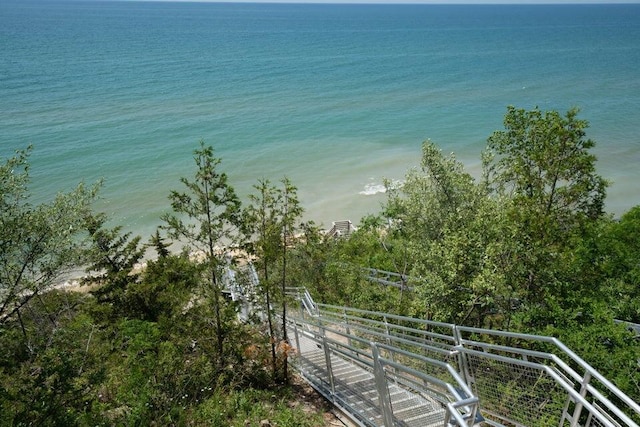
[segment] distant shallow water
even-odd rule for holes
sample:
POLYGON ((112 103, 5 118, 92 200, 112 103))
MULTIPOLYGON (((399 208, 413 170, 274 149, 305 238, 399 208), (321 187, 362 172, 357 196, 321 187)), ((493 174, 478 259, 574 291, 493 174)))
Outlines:
POLYGON ((329 226, 332 220, 350 219, 356 223, 365 214, 378 211, 384 199, 383 178, 401 180, 408 168, 419 165, 421 141, 429 138, 447 152, 453 152, 477 175, 481 152, 490 133, 501 128, 507 105, 565 111, 577 105, 591 125, 587 135, 597 142, 598 171, 612 182, 606 208, 617 215, 640 203, 640 43, 640 5, 505 6, 229 4, 7 0, 0 4, 0 45, 4 46, 0 69, 0 155, 5 156, 33 142, 33 190, 38 201, 81 182, 106 178, 100 207, 126 228, 148 237, 153 231, 161 214, 169 209, 168 191, 180 188, 179 177, 193 175, 192 153, 201 138, 213 146, 238 193, 246 195, 259 178, 277 181, 286 174, 297 187, 308 218, 329 226))

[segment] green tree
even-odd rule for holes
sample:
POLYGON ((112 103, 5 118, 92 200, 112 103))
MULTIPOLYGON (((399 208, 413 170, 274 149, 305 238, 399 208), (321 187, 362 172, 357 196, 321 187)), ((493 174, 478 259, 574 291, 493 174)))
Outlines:
POLYGON ((99 301, 112 303, 114 309, 127 312, 128 308, 124 303, 127 287, 138 279, 139 274, 133 271, 136 265, 142 258, 145 250, 140 244, 140 236, 131 237, 132 233, 122 233, 122 227, 107 228, 105 225, 107 218, 103 213, 89 216, 86 220, 86 227, 89 233, 92 243, 89 253, 90 264, 85 271, 96 273, 95 275, 86 277, 83 281, 90 284, 98 283, 100 287, 93 292, 99 301))
POLYGON ((220 159, 214 156, 213 148, 201 141, 199 149, 194 150, 196 170, 194 179, 181 178, 181 182, 186 186, 186 192, 171 191, 169 198, 174 213, 161 216, 170 237, 183 243, 203 256, 210 299, 213 305, 219 355, 222 361, 224 353, 225 330, 227 322, 223 319, 224 301, 222 294, 223 286, 221 273, 226 260, 221 246, 232 242, 236 236, 240 222, 241 204, 233 188, 228 182, 227 175, 219 171, 220 159))
POLYGON ((289 342, 287 334, 286 322, 287 320, 287 308, 285 295, 288 282, 287 271, 287 260, 289 247, 295 243, 297 228, 298 223, 303 213, 303 209, 297 196, 297 188, 293 185, 289 179, 285 177, 281 180, 282 186, 281 195, 282 193, 281 216, 282 242, 281 246, 282 254, 281 260, 282 264, 281 271, 282 316, 282 325, 284 349, 283 362, 283 380, 288 382, 288 362, 287 364, 289 342))
POLYGON ((507 280, 514 286, 521 287, 524 292, 522 300, 528 307, 539 312, 537 323, 545 323, 553 305, 566 307, 565 296, 575 292, 580 292, 578 280, 566 273, 567 260, 571 259, 575 244, 583 237, 592 223, 603 217, 603 209, 607 182, 595 172, 595 156, 589 150, 596 144, 586 136, 587 121, 577 119, 578 109, 569 110, 564 117, 555 111, 542 112, 536 108, 530 111, 508 107, 504 122, 505 130, 497 131, 489 137, 487 148, 483 156, 483 166, 487 185, 497 196, 510 198, 509 216, 516 229, 512 239, 519 245, 518 268, 507 280))
POLYGON ((604 276, 601 280, 606 283, 606 292, 609 297, 609 306, 613 311, 614 316, 618 319, 635 323, 640 323, 640 206, 635 206, 623 215, 619 221, 609 221, 597 236, 595 243, 598 248, 592 251, 598 254, 597 260, 587 259, 591 266, 599 267, 602 271, 604 276))
POLYGON ((64 274, 81 265, 84 261, 86 243, 82 236, 85 220, 91 213, 91 206, 97 194, 100 184, 89 187, 81 184, 68 193, 59 193, 51 202, 34 205, 30 203, 30 194, 28 186, 30 182, 28 158, 33 148, 29 147, 25 150, 20 150, 0 166, 0 325, 16 316, 20 317, 20 309, 33 298, 41 294, 60 281, 64 274))
POLYGON ((489 197, 487 187, 475 181, 453 155, 446 156, 432 143, 427 141, 423 145, 422 167, 409 172, 402 186, 389 188, 385 213, 389 218, 391 227, 388 232, 394 236, 396 245, 404 245, 412 262, 410 273, 416 282, 411 284, 416 290, 418 298, 414 300, 413 314, 436 320, 485 326, 489 315, 496 312, 509 313, 509 303, 514 297, 505 280, 505 270, 511 268, 513 255, 516 251, 508 240, 514 234, 504 210, 505 199, 489 197))
POLYGON ((281 241, 281 228, 279 223, 280 219, 278 209, 281 199, 278 189, 267 180, 260 180, 254 187, 258 194, 249 194, 250 204, 244 209, 244 231, 249 240, 248 248, 249 252, 256 257, 256 263, 261 274, 261 289, 265 298, 265 310, 267 314, 268 327, 269 331, 272 369, 275 376, 277 369, 276 346, 277 340, 275 332, 272 307, 272 300, 274 292, 274 284, 270 272, 278 258, 281 241))
MULTIPOLYGON (((271 345, 272 365, 275 375, 277 368, 276 344, 279 340, 276 334, 272 310, 272 303, 279 302, 282 308, 282 340, 285 350, 287 345, 286 320, 286 301, 285 297, 288 280, 288 260, 290 247, 296 243, 294 237, 297 227, 297 223, 302 213, 302 208, 297 198, 297 190, 286 177, 281 180, 282 187, 273 186, 268 180, 260 180, 254 188, 258 192, 249 196, 250 204, 244 211, 244 231, 250 241, 248 245, 250 253, 256 256, 256 261, 262 277, 261 288, 264 294, 271 345)), ((286 353, 283 358, 283 381, 287 379, 286 353)))
POLYGON ((541 112, 538 108, 528 111, 509 106, 504 121, 505 130, 496 131, 489 137, 483 164, 488 183, 499 193, 509 193, 516 201, 517 206, 529 214, 524 218, 530 227, 542 237, 549 237, 560 230, 574 227, 584 220, 602 217, 606 193, 607 181, 596 173, 595 156, 589 151, 596 143, 586 137, 587 121, 577 119, 578 109, 570 109, 564 118, 556 111, 541 112))
POLYGON ((290 280, 298 286, 306 287, 319 302, 330 303, 342 303, 345 299, 340 299, 335 293, 342 295, 343 287, 329 280, 326 273, 327 267, 331 261, 335 261, 334 257, 324 232, 320 227, 311 221, 300 224, 300 237, 296 242, 289 264, 291 273, 290 280))
POLYGON ((161 235, 159 229, 157 229, 150 239, 146 247, 153 247, 155 250, 159 258, 167 258, 170 254, 169 247, 171 243, 167 244, 164 239, 161 235))
POLYGON ((144 320, 155 321, 165 320, 169 322, 174 322, 176 318, 184 312, 191 297, 199 282, 200 267, 185 254, 171 254, 164 257, 149 261, 141 275, 140 281, 128 287, 127 302, 139 315, 138 317, 144 320))
POLYGON ((99 425, 101 420, 100 412, 91 413, 90 408, 98 399, 100 384, 104 378, 106 369, 105 364, 106 348, 103 344, 103 335, 100 329, 86 313, 82 313, 82 306, 91 303, 92 298, 79 293, 51 290, 27 302, 19 327, 17 321, 5 323, 0 337, 0 425, 33 425, 44 426, 67 425, 99 425), (16 332, 22 327, 29 331, 30 345, 36 351, 25 353, 22 349, 21 340, 16 332))

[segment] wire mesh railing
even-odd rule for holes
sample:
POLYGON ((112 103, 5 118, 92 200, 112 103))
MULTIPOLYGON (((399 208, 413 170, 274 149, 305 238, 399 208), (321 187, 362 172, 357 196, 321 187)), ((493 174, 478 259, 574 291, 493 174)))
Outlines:
MULTIPOLYGON (((390 379, 395 372, 419 372, 429 378, 431 387, 439 381, 450 382, 432 361, 455 367, 473 396, 479 397, 481 411, 487 425, 500 426, 572 426, 587 427, 598 426, 617 427, 624 426, 637 427, 640 419, 640 406, 558 340, 557 338, 465 327, 352 308, 313 303, 307 292, 303 297, 308 308, 301 309, 298 315, 334 340, 355 351, 369 351, 370 344, 376 342, 390 379), (395 349, 387 354, 387 347, 395 349)), ((405 379, 397 382, 408 388, 414 383, 405 379)))
POLYGON ((447 363, 409 352, 388 344, 384 344, 346 331, 343 325, 333 325, 317 318, 292 316, 289 320, 289 327, 294 337, 298 353, 292 361, 304 377, 331 401, 364 426, 433 426, 462 425, 471 426, 475 424, 478 413, 478 402, 458 372, 447 363), (407 360, 413 360, 415 368, 408 365, 407 360), (420 370, 418 365, 430 367, 420 370))
MULTIPOLYGON (((466 375, 470 384, 483 399, 483 409, 499 404, 506 399, 515 399, 519 392, 515 390, 509 393, 495 392, 496 398, 486 388, 498 389, 505 384, 518 384, 519 388, 540 386, 540 381, 533 374, 521 375, 520 371, 521 361, 527 362, 530 370, 540 371, 550 369, 561 378, 562 388, 571 388, 571 392, 564 390, 559 395, 542 389, 536 393, 542 397, 531 400, 546 408, 550 406, 562 407, 561 416, 559 423, 539 424, 538 420, 535 425, 604 426, 637 426, 640 419, 640 406, 556 338, 550 337, 458 326, 456 330, 460 344, 461 357, 465 359, 463 366, 470 371, 466 375), (490 364, 496 359, 492 356, 501 356, 501 363, 509 368, 495 371, 503 373, 497 376, 482 368, 479 363, 490 364), (479 386, 483 383, 484 390, 479 386)), ((528 399, 524 393, 522 399, 528 399)), ((512 417, 505 417, 511 421, 512 417)))

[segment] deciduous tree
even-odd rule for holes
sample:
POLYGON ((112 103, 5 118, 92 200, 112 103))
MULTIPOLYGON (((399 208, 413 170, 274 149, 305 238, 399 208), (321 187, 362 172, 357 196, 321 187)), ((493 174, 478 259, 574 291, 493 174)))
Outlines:
POLYGON ((405 244, 412 263, 410 275, 419 281, 410 284, 415 287, 419 298, 414 301, 414 313, 431 319, 485 326, 487 315, 498 311, 505 312, 513 296, 505 280, 505 269, 509 269, 516 248, 510 246, 509 239, 512 233, 503 208, 504 200, 489 198, 486 186, 476 181, 452 155, 446 156, 432 143, 428 141, 423 144, 422 166, 409 172, 402 186, 390 187, 385 213, 390 218, 391 230, 397 237, 396 245, 405 244))
MULTIPOLYGON (((489 137, 487 148, 483 156, 483 164, 487 186, 497 195, 511 199, 509 215, 516 229, 513 239, 521 248, 517 261, 522 268, 508 280, 514 285, 522 287, 525 293, 524 302, 542 314, 553 304, 564 305, 562 300, 567 293, 579 291, 576 281, 566 274, 566 259, 571 257, 573 243, 579 240, 591 223, 602 218, 607 181, 597 174, 595 166, 596 158, 590 151, 596 143, 586 137, 587 122, 577 118, 578 109, 570 109, 563 118, 557 111, 543 112, 536 108, 530 111, 508 107, 504 122, 504 130, 497 131, 489 137)), ((539 322, 545 323, 544 314, 539 322)))
POLYGON ((91 215, 92 205, 101 183, 90 186, 80 184, 70 192, 57 194, 52 201, 34 205, 31 202, 29 166, 28 158, 33 148, 29 147, 25 150, 20 150, 0 166, 0 325, 14 316, 20 316, 20 309, 33 298, 47 290, 60 281, 64 274, 81 265, 85 260, 86 240, 82 239, 86 217, 91 215))
POLYGON ((596 158, 590 151, 596 143, 585 136, 588 122, 577 118, 578 109, 570 109, 563 118, 557 111, 542 112, 538 108, 528 111, 509 106, 504 121, 505 130, 495 131, 489 138, 483 164, 488 184, 498 193, 509 194, 514 200, 522 221, 534 238, 555 240, 584 221, 598 218, 603 215, 607 181, 596 173, 596 158))

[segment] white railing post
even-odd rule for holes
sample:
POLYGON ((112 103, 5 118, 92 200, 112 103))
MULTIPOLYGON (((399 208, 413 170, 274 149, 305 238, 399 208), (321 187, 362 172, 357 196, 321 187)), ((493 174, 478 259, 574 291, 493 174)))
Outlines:
POLYGON ((352 347, 352 343, 350 327, 347 316, 346 309, 343 309, 343 316, 345 327, 345 332, 347 336, 347 342, 349 347, 352 347))
MULTIPOLYGON (((386 340, 386 343, 390 348, 392 345, 390 330, 387 316, 382 317, 384 320, 386 340)), ((393 362, 395 362, 395 359, 394 352, 391 352, 387 351, 386 353, 388 358, 393 362)), ((394 380, 395 382, 397 379, 397 369, 393 368, 394 380)))
MULTIPOLYGON (((473 389, 473 383, 475 379, 471 376, 469 365, 465 351, 458 351, 456 357, 458 364, 458 369, 462 376, 465 382, 470 389, 473 389)), ((462 341, 462 334, 459 328, 454 325, 453 329, 453 333, 455 341, 455 347, 464 348, 462 341)))
POLYGON ((373 342, 371 343, 374 368, 374 372, 376 387, 378 392, 380 409, 383 416, 384 426, 387 427, 393 427, 393 415, 390 396, 389 393, 386 376, 384 368, 380 360, 380 356, 378 348, 376 344, 373 342))
MULTIPOLYGON (((578 424, 579 418, 583 408, 583 404, 577 400, 572 417, 571 423, 571 427, 576 427, 578 424)), ((587 371, 584 376, 581 382, 580 396, 584 398, 586 397, 588 385, 591 380, 591 374, 587 371)))
POLYGON ((296 344, 296 348, 298 352, 298 356, 302 356, 302 350, 300 344, 299 334, 297 324, 294 320, 294 333, 296 344))
POLYGON ((332 399, 335 403, 335 389, 334 376, 332 368, 331 358, 329 346, 327 344, 327 340, 324 335, 322 338, 322 343, 325 355, 325 361, 330 382, 331 394, 332 399))

